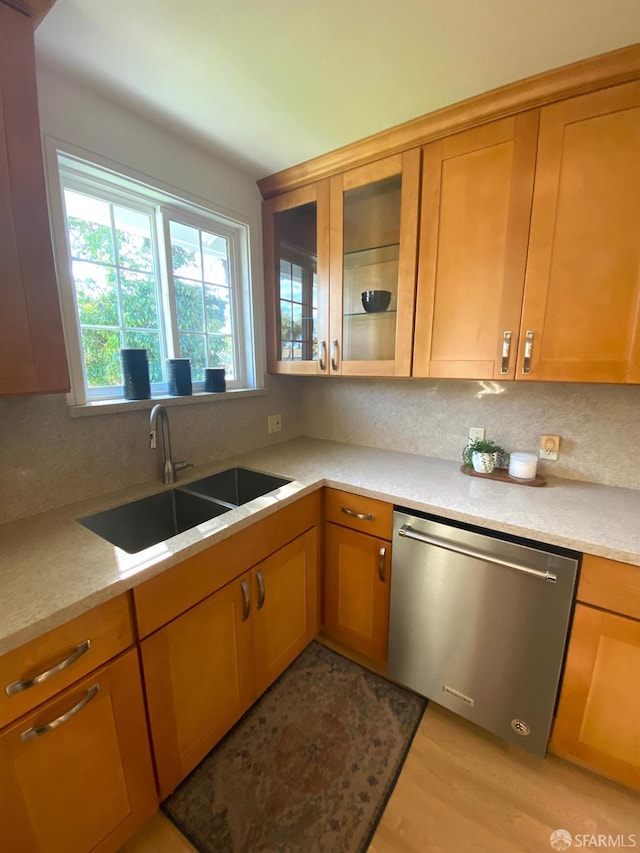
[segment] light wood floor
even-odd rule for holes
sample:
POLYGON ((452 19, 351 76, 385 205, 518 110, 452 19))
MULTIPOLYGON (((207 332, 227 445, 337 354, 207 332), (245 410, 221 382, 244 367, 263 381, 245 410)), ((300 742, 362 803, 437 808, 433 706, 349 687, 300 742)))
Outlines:
MULTIPOLYGON (((401 774, 369 849, 369 853, 505 853, 554 853, 548 841, 552 830, 562 828, 574 834, 636 835, 636 844, 640 847, 640 795, 574 766, 554 756, 549 756, 543 761, 531 757, 430 702, 418 730, 401 774)), ((194 849, 162 815, 157 815, 122 849, 128 853, 193 853, 194 849)))

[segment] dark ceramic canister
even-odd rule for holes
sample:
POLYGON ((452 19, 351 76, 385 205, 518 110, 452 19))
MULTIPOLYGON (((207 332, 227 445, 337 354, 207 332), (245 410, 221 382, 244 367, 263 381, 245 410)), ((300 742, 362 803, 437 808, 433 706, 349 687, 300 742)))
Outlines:
POLYGON ((128 400, 136 400, 147 399, 151 398, 150 379, 147 349, 122 348, 120 352, 124 382, 124 398, 128 400))
POLYGON ((192 384, 190 360, 185 358, 178 358, 174 359, 167 359, 168 391, 169 395, 174 396, 186 396, 192 394, 192 384))
POLYGON ((207 392, 222 392, 226 391, 225 368, 205 368, 205 377, 204 390, 207 392))

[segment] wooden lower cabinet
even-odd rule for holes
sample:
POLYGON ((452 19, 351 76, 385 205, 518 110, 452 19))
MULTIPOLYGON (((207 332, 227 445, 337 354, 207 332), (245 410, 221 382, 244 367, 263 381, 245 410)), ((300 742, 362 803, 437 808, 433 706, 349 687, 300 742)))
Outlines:
POLYGON ((319 627, 317 581, 317 530, 314 526, 263 561, 144 640, 141 646, 150 724, 161 798, 168 796, 185 776, 195 767, 259 696, 315 636, 319 627))
POLYGON ((5 729, 0 735, 0 817, 2 825, 2 850, 8 853, 78 853, 115 851, 158 807, 150 755, 137 652, 132 650, 98 670, 5 729))
POLYGON ((142 642, 141 647, 149 716, 161 798, 168 796, 182 779, 197 765, 254 700, 252 630, 248 605, 250 577, 247 573, 223 588, 142 642))
POLYGON ((325 526, 324 619, 324 630, 329 636, 376 661, 385 663, 387 659, 390 583, 390 542, 361 533, 329 522, 325 526))
POLYGON ((640 787, 640 643, 640 621, 577 603, 559 705, 550 745, 551 751, 627 785, 640 787))
POLYGON ((254 658, 256 688, 258 696, 273 682, 311 641, 317 634, 319 626, 318 561, 318 531, 314 527, 279 550, 253 571, 257 605, 253 620, 254 658))

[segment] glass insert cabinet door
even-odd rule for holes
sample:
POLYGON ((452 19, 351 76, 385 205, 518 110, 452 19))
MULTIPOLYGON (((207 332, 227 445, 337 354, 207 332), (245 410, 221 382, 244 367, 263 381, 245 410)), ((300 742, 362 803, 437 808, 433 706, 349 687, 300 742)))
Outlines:
POLYGON ((270 373, 328 374, 328 223, 329 185, 326 181, 287 193, 264 202, 263 209, 268 350, 268 368, 270 373))
POLYGON ((330 298, 331 331, 329 364, 331 373, 347 375, 389 375, 410 376, 416 275, 420 151, 410 151, 331 178, 330 219, 331 223, 330 298))

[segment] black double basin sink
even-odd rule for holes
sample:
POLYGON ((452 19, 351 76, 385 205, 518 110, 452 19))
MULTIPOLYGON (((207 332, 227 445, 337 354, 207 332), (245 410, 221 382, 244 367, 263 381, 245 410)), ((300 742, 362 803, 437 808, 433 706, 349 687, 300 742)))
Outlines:
POLYGON ((128 553, 136 553, 186 531, 241 505, 275 491, 292 481, 243 468, 235 467, 184 485, 89 516, 76 519, 80 524, 128 553))

